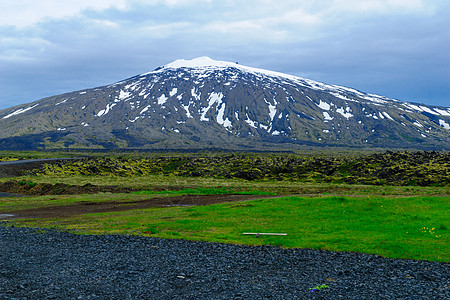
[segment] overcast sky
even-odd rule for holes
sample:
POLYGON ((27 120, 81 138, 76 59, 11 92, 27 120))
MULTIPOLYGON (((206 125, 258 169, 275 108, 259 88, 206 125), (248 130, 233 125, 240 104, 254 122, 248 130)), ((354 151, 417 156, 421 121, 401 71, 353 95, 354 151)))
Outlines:
POLYGON ((179 58, 188 59, 203 56, 286 73, 332 84, 337 84, 402 100, 450 107, 450 0, 269 0, 76 0, 6 0, 0 2, 0 109, 34 101, 47 96, 113 83, 132 76, 150 71, 179 58))

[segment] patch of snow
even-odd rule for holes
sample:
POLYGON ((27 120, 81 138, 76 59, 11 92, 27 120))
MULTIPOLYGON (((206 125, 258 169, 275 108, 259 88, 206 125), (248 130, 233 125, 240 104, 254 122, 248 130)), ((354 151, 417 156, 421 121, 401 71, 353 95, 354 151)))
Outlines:
POLYGON ((361 97, 366 100, 368 100, 375 103, 380 104, 385 104, 387 103, 386 99, 389 99, 385 97, 372 94, 365 95, 361 93, 359 93, 363 95, 359 97, 361 97))
POLYGON ((435 115, 439 115, 440 114, 436 112, 427 107, 423 106, 419 106, 422 110, 428 113, 435 115))
POLYGON ((207 112, 208 112, 215 103, 217 103, 217 110, 222 103, 223 94, 222 93, 218 93, 212 92, 209 97, 208 107, 202 109, 202 111, 200 119, 202 121, 210 121, 208 120, 210 119, 205 117, 207 112))
POLYGON ((187 118, 193 118, 193 117, 190 112, 189 109, 189 108, 191 104, 191 103, 190 101, 188 105, 182 105, 183 109, 187 112, 186 113, 187 118))
POLYGON ((443 120, 440 119, 439 121, 439 125, 445 128, 446 129, 450 130, 450 125, 443 120))
POLYGON ((238 112, 235 112, 235 117, 237 120, 238 121, 239 121, 239 117, 238 112))
POLYGON ((404 106, 410 109, 416 110, 417 111, 421 111, 419 112, 423 111, 419 106, 409 103, 402 103, 404 106))
POLYGON ((334 118, 330 116, 328 112, 323 112, 324 119, 327 121, 328 120, 333 120, 334 118))
POLYGON ((324 110, 328 110, 326 111, 330 110, 331 107, 330 106, 328 103, 324 102, 321 99, 320 102, 318 105, 316 104, 319 107, 324 110))
POLYGON ((274 104, 272 104, 268 101, 265 98, 264 100, 268 106, 269 112, 269 116, 272 123, 273 120, 277 110, 276 109, 276 105, 278 104, 276 100, 274 98, 274 104))
POLYGON ((282 133, 276 130, 275 129, 272 133, 272 135, 277 136, 281 134, 282 133))
POLYGON ((85 105, 80 109, 84 110, 86 107, 86 105, 85 105))
POLYGON ((158 104, 161 105, 165 104, 166 103, 168 99, 165 95, 166 94, 162 94, 157 100, 158 100, 158 104))
POLYGON ((82 122, 81 125, 85 127, 89 126, 90 125, 86 122, 82 122))
POLYGON ((169 93, 169 97, 171 97, 177 94, 178 93, 178 89, 177 88, 173 88, 169 93))
POLYGON ((69 100, 67 99, 64 100, 55 104, 55 106, 65 103, 69 100))
POLYGON ((413 124, 419 127, 424 127, 422 124, 417 121, 416 120, 413 124))
POLYGON ((13 116, 21 114, 34 108, 40 104, 34 104, 36 105, 26 108, 21 108, 3 117, 3 119, 7 119, 13 116))
POLYGON ((181 132, 177 129, 172 130, 177 133, 179 133, 181 132))
POLYGON ((329 130, 323 130, 324 133, 329 133, 329 130))
POLYGON ((336 92, 330 92, 330 94, 336 97, 346 101, 356 101, 354 100, 349 98, 344 95, 341 94, 336 92))
POLYGON ((124 100, 129 98, 129 96, 130 98, 132 94, 130 92, 126 92, 122 90, 120 90, 118 99, 120 100, 124 100))
POLYGON ((152 105, 147 105, 147 106, 143 108, 140 112, 140 114, 142 114, 146 112, 147 110, 148 112, 148 110, 151 106, 152 105))
POLYGON ((385 117, 393 121, 395 120, 386 112, 382 112, 385 117))
POLYGON ((98 117, 105 115, 117 104, 115 103, 110 103, 112 104, 107 104, 106 108, 99 111, 97 114, 98 117))
POLYGON ((248 125, 256 129, 257 127, 257 125, 258 123, 254 121, 249 118, 248 114, 246 114, 247 119, 245 121, 248 125))
POLYGON ((230 120, 228 118, 224 119, 223 120, 225 108, 225 103, 221 103, 218 111, 217 118, 217 123, 218 123, 223 126, 227 128, 232 126, 232 124, 230 120))
POLYGON ((448 111, 443 110, 436 108, 433 109, 438 112, 440 114, 444 116, 450 116, 450 110, 448 111))
POLYGON ((81 92, 78 94, 82 95, 88 93, 85 91, 81 92))
POLYGON ((347 113, 344 109, 345 108, 340 108, 336 109, 336 111, 337 112, 347 119, 347 120, 351 117, 353 117, 353 113, 352 115, 347 109, 347 113))
POLYGON ((191 90, 191 94, 194 98, 194 99, 198 101, 200 100, 200 95, 202 94, 196 94, 196 90, 194 86, 191 90))
POLYGON ((64 131, 68 129, 66 128, 59 128, 56 130, 60 131, 64 131))

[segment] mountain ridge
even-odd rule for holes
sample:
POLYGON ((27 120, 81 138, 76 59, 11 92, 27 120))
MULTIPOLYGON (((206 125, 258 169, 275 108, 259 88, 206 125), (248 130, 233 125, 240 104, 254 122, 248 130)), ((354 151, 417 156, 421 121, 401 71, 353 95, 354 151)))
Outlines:
POLYGON ((19 148, 27 146, 17 141, 25 136, 34 141, 33 148, 50 149, 54 148, 153 149, 196 149, 216 148, 236 150, 294 150, 306 147, 407 148, 439 150, 450 150, 450 108, 407 102, 367 93, 351 88, 323 83, 287 74, 249 67, 235 63, 212 60, 206 56, 191 60, 177 60, 148 72, 105 86, 77 91, 54 96, 0 111, 0 149, 6 149, 8 142, 16 141, 19 148))

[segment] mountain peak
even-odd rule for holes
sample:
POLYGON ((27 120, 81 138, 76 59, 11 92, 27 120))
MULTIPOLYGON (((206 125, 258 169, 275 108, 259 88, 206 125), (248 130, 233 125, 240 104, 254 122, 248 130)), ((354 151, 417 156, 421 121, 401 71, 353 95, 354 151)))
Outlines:
POLYGON ((195 58, 191 60, 179 59, 172 62, 164 66, 164 68, 191 68, 212 67, 236 67, 236 64, 234 63, 222 61, 217 61, 210 58, 206 56, 201 57, 195 58))
POLYGON ((143 74, 141 75, 147 75, 155 72, 159 73, 164 71, 168 69, 175 69, 184 68, 205 70, 214 69, 234 68, 249 73, 274 77, 279 77, 288 79, 296 81, 300 80, 313 82, 315 84, 320 84, 320 83, 284 73, 251 67, 246 66, 231 62, 214 60, 206 56, 204 56, 188 60, 182 59, 178 59, 170 63, 158 68, 151 72, 143 74))

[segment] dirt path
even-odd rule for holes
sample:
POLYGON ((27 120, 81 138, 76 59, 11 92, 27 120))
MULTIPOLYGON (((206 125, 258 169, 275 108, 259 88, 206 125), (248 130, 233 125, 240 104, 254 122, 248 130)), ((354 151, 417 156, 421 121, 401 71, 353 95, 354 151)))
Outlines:
POLYGON ((91 213, 114 212, 157 207, 185 206, 208 205, 227 202, 231 202, 251 200, 273 197, 265 195, 249 195, 229 194, 227 195, 186 195, 170 197, 164 197, 152 198, 147 200, 127 202, 114 201, 110 202, 82 202, 66 206, 54 206, 23 210, 4 213, 0 212, 0 220, 7 220, 25 218, 45 218, 68 217, 91 213))

